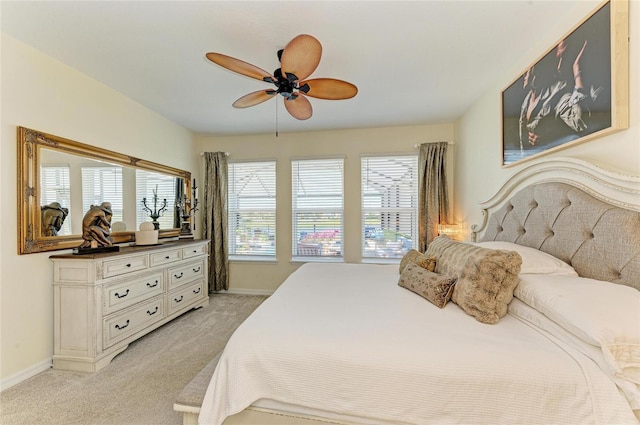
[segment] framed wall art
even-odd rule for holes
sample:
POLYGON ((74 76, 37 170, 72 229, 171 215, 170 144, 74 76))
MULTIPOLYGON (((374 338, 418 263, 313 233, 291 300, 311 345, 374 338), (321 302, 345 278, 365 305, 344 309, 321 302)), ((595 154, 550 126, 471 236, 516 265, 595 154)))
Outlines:
POLYGON ((502 129, 503 167, 628 128, 629 114, 629 81, 628 0, 607 0, 555 44, 502 91, 502 129))

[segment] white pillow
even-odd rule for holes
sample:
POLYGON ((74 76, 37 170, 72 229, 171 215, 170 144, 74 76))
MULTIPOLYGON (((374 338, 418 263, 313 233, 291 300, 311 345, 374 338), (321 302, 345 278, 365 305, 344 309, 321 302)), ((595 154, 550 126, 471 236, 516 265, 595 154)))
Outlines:
POLYGON ((615 375, 636 384, 640 384, 640 291, 628 286, 586 278, 556 275, 530 275, 520 276, 520 282, 514 292, 514 296, 542 313, 565 329, 584 341, 600 348, 607 363, 615 375))
POLYGON ((551 255, 539 250, 509 242, 497 241, 478 242, 474 245, 490 249, 495 249, 516 251, 522 257, 522 264, 520 274, 542 274, 559 275, 578 276, 577 272, 570 265, 559 259, 551 255))

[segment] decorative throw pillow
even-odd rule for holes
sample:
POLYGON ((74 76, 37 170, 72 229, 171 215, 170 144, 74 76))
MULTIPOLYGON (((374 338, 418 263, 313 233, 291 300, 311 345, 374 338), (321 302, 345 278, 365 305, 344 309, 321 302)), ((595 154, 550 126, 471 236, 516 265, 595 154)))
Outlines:
POLYGON ((439 308, 443 308, 451 298, 453 292, 456 279, 437 274, 413 263, 409 263, 402 272, 398 281, 398 285, 412 291, 426 299, 439 308))
POLYGON ((432 272, 435 270, 436 265, 435 261, 435 257, 430 257, 414 249, 410 249, 405 255, 402 259, 400 263, 399 269, 399 273, 403 273, 402 272, 408 264, 413 263, 432 272))
POLYGON ((439 236, 429 244, 426 254, 437 257, 436 272, 444 275, 458 277, 452 296, 453 302, 457 304, 467 313, 483 323, 494 324, 507 313, 507 308, 513 297, 513 292, 519 281, 519 274, 522 262, 520 255, 513 251, 487 249, 464 243, 454 241, 444 236, 439 236))
POLYGON ((399 267, 399 273, 401 274, 405 268, 409 263, 413 263, 413 261, 417 256, 421 255, 421 253, 415 249, 411 249, 405 254, 401 260, 399 267))

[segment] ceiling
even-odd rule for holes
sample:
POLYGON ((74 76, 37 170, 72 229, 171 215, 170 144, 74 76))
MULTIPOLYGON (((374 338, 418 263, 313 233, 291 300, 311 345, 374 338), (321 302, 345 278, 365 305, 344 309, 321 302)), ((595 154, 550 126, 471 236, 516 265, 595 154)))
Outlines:
POLYGON ((124 1, 3 1, 0 5, 2 31, 82 72, 196 133, 219 135, 267 133, 278 129, 283 132, 430 124, 450 122, 462 115, 474 101, 495 85, 499 70, 512 68, 514 61, 520 61, 542 30, 561 35, 566 31, 557 23, 578 21, 600 2, 596 1, 503 0, 499 1, 460 0, 440 1, 124 1), (208 61, 204 53, 218 52, 243 60, 271 72, 279 66, 276 52, 295 36, 304 33, 314 35, 323 46, 321 63, 310 78, 327 77, 345 80, 358 86, 359 92, 354 99, 333 101, 310 98, 314 114, 309 120, 299 121, 288 115, 280 98, 246 109, 235 109, 231 105, 236 99, 250 92, 271 87, 266 83, 233 73, 208 61))

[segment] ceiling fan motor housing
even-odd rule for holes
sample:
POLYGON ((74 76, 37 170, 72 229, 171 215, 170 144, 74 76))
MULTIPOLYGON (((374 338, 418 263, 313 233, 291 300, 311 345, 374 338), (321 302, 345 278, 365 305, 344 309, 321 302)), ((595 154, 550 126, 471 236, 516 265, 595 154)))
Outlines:
POLYGON ((277 88, 276 92, 280 94, 287 99, 294 99, 299 96, 294 92, 297 90, 301 90, 306 93, 310 87, 306 84, 301 87, 298 86, 298 77, 292 73, 285 72, 286 76, 282 72, 281 68, 277 68, 273 74, 276 80, 266 76, 263 80, 274 84, 277 88))

